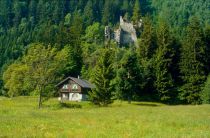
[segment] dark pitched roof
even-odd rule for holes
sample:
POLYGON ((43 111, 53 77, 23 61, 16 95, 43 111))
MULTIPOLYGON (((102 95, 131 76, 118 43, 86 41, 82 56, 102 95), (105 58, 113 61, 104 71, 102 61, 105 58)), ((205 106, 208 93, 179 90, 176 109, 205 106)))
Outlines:
POLYGON ((56 85, 57 87, 61 85, 65 82, 70 79, 71 80, 72 80, 82 87, 85 88, 95 88, 95 86, 86 80, 76 78, 72 77, 68 77, 56 85))

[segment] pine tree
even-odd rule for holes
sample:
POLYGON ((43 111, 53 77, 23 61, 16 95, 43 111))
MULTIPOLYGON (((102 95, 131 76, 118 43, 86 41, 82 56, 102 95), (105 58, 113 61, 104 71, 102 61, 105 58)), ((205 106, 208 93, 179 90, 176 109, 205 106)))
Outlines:
POLYGON ((107 105, 112 103, 113 102, 112 98, 113 94, 113 90, 114 88, 111 82, 114 77, 113 66, 113 51, 110 49, 103 49, 101 52, 101 56, 94 70, 93 75, 93 83, 95 84, 96 88, 92 90, 93 91, 89 93, 91 102, 94 104, 101 106, 107 106, 107 105))
POLYGON ((76 75, 80 74, 80 70, 81 72, 83 62, 81 52, 82 54, 81 42, 81 38, 83 31, 82 33, 83 29, 83 25, 82 23, 81 14, 78 12, 77 11, 74 15, 73 22, 72 21, 72 26, 70 27, 70 31, 68 35, 69 40, 69 44, 73 47, 74 55, 73 54, 74 59, 76 62, 77 63, 76 66, 77 69, 75 73, 76 75))
POLYGON ((121 62, 121 67, 117 72, 117 80, 116 78, 117 84, 117 96, 119 99, 128 100, 129 104, 135 95, 139 96, 140 88, 140 86, 142 79, 140 68, 139 64, 138 63, 137 55, 134 50, 129 50, 128 53, 125 54, 121 62))
POLYGON ((84 17, 85 25, 88 26, 92 24, 94 20, 94 18, 93 5, 92 0, 88 0, 88 1, 85 7, 84 12, 84 17))
POLYGON ((121 8, 121 9, 123 13, 124 14, 129 11, 129 7, 130 9, 129 5, 129 1, 127 0, 123 0, 123 2, 121 8))
POLYGON ((114 19, 114 16, 113 9, 114 11, 113 6, 114 6, 112 2, 113 1, 107 0, 106 0, 104 6, 102 14, 102 23, 105 25, 107 25, 111 23, 114 19))
POLYGON ((137 24, 139 21, 141 17, 140 3, 140 1, 138 0, 136 0, 135 3, 133 11, 132 21, 137 24))
MULTIPOLYGON (((205 28, 205 43, 207 47, 206 57, 208 58, 207 61, 207 63, 210 63, 210 25, 207 25, 205 28)), ((210 70, 210 66, 207 66, 208 72, 209 74, 210 70)))
POLYGON ((52 15, 52 19, 51 20, 56 24, 58 24, 60 20, 64 18, 65 5, 63 4, 65 4, 64 1, 54 1, 54 6, 55 4, 54 10, 51 12, 53 12, 52 15))
POLYGON ((140 45, 138 50, 140 58, 143 59, 147 60, 151 58, 153 54, 156 47, 156 38, 153 26, 152 27, 152 22, 149 16, 147 16, 143 18, 144 26, 143 31, 140 38, 140 42, 139 45, 140 45))
MULTIPOLYGON (((36 0, 31 0, 29 6, 29 16, 34 17, 35 19, 36 15, 36 8, 37 4, 36 0)), ((35 20, 36 22, 36 19, 35 20)))
POLYGON ((174 54, 173 47, 173 40, 170 34, 169 28, 167 24, 163 21, 160 21, 157 33, 157 43, 158 47, 155 54, 154 59, 155 85, 157 91, 161 101, 168 102, 171 100, 173 93, 174 84, 171 73, 169 70, 171 68, 172 64, 173 52, 174 54))
POLYGON ((156 37, 154 29, 152 25, 152 22, 149 16, 147 16, 143 18, 144 25, 143 27, 143 31, 140 38, 139 44, 139 48, 137 49, 138 53, 138 58, 143 70, 144 83, 143 84, 143 91, 142 95, 143 94, 151 97, 154 93, 154 88, 152 87, 154 82, 154 76, 152 68, 153 59, 152 57, 154 56, 155 50, 157 47, 156 41, 156 37))
POLYGON ((201 103, 200 92, 201 94, 202 87, 204 82, 206 78, 205 74, 206 74, 205 68, 206 60, 206 47, 204 41, 204 37, 203 32, 200 26, 199 20, 195 17, 193 17, 190 21, 188 26, 187 29, 187 33, 182 45, 181 54, 180 68, 182 80, 183 80, 184 84, 182 87, 182 92, 180 93, 180 97, 184 102, 192 104, 197 104, 201 103))

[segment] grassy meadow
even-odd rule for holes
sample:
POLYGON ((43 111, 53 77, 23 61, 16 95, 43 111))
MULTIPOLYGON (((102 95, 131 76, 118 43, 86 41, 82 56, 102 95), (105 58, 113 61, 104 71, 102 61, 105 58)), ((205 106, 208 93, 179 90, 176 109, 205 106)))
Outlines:
POLYGON ((40 137, 52 138, 56 137, 67 138, 81 138, 85 137, 96 138, 150 138, 210 138, 210 105, 202 105, 196 106, 188 105, 170 106, 157 103, 138 102, 134 102, 131 104, 127 104, 127 102, 121 102, 117 101, 109 107, 102 107, 104 108, 95 107, 86 102, 78 103, 68 103, 61 105, 59 103, 56 99, 52 99, 44 103, 44 107, 39 110, 37 107, 37 98, 21 97, 11 99, 3 97, 0 97, 0 138, 8 138, 12 137, 16 138, 33 137, 39 138, 40 137))

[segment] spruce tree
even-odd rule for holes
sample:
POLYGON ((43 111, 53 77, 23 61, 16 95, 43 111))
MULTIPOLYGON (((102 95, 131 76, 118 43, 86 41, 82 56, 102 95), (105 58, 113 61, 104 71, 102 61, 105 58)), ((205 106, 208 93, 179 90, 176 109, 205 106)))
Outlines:
POLYGON ((156 53, 154 57, 154 68, 155 82, 155 86, 159 96, 160 100, 166 102, 170 102, 173 94, 174 83, 172 77, 170 70, 170 69, 172 65, 173 53, 174 55, 173 46, 173 39, 171 35, 170 36, 170 31, 168 26, 165 21, 160 21, 157 32, 157 43, 158 47, 156 51, 156 53))
POLYGON ((121 9, 123 13, 124 14, 129 11, 129 7, 130 9, 129 5, 129 1, 127 0, 123 0, 122 4, 121 9))
POLYGON ((143 31, 140 38, 139 44, 139 48, 138 49, 137 48, 138 54, 139 63, 141 64, 143 73, 144 80, 143 87, 143 92, 145 92, 141 94, 143 94, 151 97, 151 94, 154 94, 154 88, 152 87, 154 82, 154 76, 152 68, 153 57, 152 59, 153 55, 154 57, 155 50, 157 46, 156 41, 156 37, 154 29, 152 25, 152 22, 149 16, 147 16, 143 18, 144 25, 143 27, 143 31))
POLYGON ((156 47, 156 38, 153 26, 152 27, 152 22, 149 16, 147 16, 143 18, 144 25, 142 34, 141 35, 139 44, 139 48, 138 50, 140 58, 143 59, 147 60, 151 58, 153 54, 156 47))
POLYGON ((93 4, 92 0, 88 0, 88 1, 85 7, 84 12, 84 19, 86 27, 92 24, 94 20, 93 4))
POLYGON ((192 104, 197 104, 201 103, 200 92, 201 94, 203 84, 206 78, 205 64, 207 59, 205 55, 206 55, 206 47, 204 41, 204 37, 203 32, 200 26, 199 20, 195 17, 193 17, 190 21, 188 26, 187 29, 187 33, 182 45, 181 54, 180 69, 181 73, 181 77, 183 81, 182 92, 180 93, 180 97, 184 102, 192 104))
POLYGON ((111 24, 114 22, 115 18, 115 8, 116 8, 113 1, 107 0, 106 0, 104 4, 104 6, 102 12, 102 22, 101 20, 102 24, 106 25, 111 24))
POLYGON ((140 88, 140 86, 142 79, 140 68, 140 66, 139 66, 136 52, 132 50, 129 50, 124 56, 121 62, 121 67, 118 69, 117 74, 117 80, 116 78, 117 84, 117 95, 119 99, 128 100, 129 104, 130 103, 134 96, 139 96, 140 88))
MULTIPOLYGON (((205 43, 207 47, 207 49, 206 56, 208 60, 207 59, 207 63, 210 63, 210 25, 207 25, 205 28, 205 43)), ((210 70, 210 66, 207 66, 208 72, 209 74, 210 70)))
POLYGON ((101 52, 101 56, 93 72, 93 83, 94 83, 96 88, 92 90, 89 94, 90 101, 94 104, 101 106, 107 106, 107 105, 112 103, 113 101, 112 99, 114 86, 111 83, 114 77, 113 66, 113 60, 114 54, 112 50, 110 49, 103 49, 101 52))

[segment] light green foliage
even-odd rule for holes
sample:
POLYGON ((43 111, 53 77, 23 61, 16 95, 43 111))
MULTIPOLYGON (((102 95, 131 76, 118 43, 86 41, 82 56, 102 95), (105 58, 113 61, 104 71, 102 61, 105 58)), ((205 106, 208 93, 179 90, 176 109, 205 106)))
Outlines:
POLYGON ((70 26, 71 20, 71 14, 69 13, 65 16, 64 25, 69 26, 70 26))
POLYGON ((204 88, 201 94, 202 103, 206 104, 210 104, 210 76, 208 76, 207 81, 206 80, 204 88))
POLYGON ((83 36, 82 47, 82 55, 84 64, 81 73, 82 71, 82 77, 87 78, 87 79, 90 78, 91 72, 95 65, 99 55, 100 55, 100 50, 102 46, 103 38, 104 27, 100 25, 101 24, 97 22, 92 25, 88 26, 86 30, 85 31, 85 35, 83 36))
POLYGON ((131 104, 127 104, 127 102, 116 102, 109 107, 103 108, 99 108, 90 106, 89 103, 77 103, 71 102, 66 104, 75 105, 72 109, 70 108, 62 108, 56 98, 46 102, 42 110, 37 110, 36 107, 37 98, 31 98, 21 97, 10 99, 4 97, 0 97, 0 137, 13 137, 17 138, 28 137, 61 137, 65 138, 69 137, 94 138, 117 138, 130 137, 134 138, 138 137, 145 138, 151 138, 155 137, 162 138, 180 138, 184 137, 189 138, 206 138, 210 137, 210 122, 209 118, 210 110, 210 106, 208 105, 190 106, 192 105, 184 106, 183 105, 177 106, 168 106, 156 103, 138 102, 134 102, 131 104), (76 110, 74 107, 82 107, 76 110))
POLYGON ((11 65, 10 65, 6 71, 4 72, 3 79, 5 83, 4 87, 9 90, 8 91, 8 93, 7 91, 8 96, 12 97, 22 95, 28 95, 26 85, 25 79, 27 74, 25 73, 29 70, 28 66, 20 63, 15 63, 11 65))
POLYGON ((58 78, 62 77, 62 75, 63 74, 59 74, 68 64, 69 54, 68 48, 66 47, 60 51, 59 51, 55 48, 50 47, 52 46, 45 46, 42 44, 37 43, 29 46, 29 48, 27 51, 25 56, 21 59, 20 63, 15 63, 8 67, 7 71, 4 74, 4 78, 5 86, 8 90, 8 95, 11 96, 24 95, 23 92, 26 91, 28 96, 28 94, 34 92, 38 95, 40 96, 40 101, 39 106, 41 106, 43 100, 42 97, 48 98, 48 97, 53 95, 53 91, 55 83, 56 82, 58 78))
POLYGON ((84 35, 85 42, 90 43, 98 43, 102 41, 104 39, 102 38, 104 31, 104 27, 100 25, 101 24, 97 22, 95 23, 94 24, 87 27, 85 31, 85 37, 84 35))
POLYGON ((94 104, 102 106, 106 106, 111 103, 113 102, 112 97, 114 88, 112 84, 112 79, 114 78, 113 65, 114 52, 110 49, 102 49, 101 52, 101 56, 100 56, 93 73, 93 83, 95 84, 96 88, 92 90, 89 94, 90 101, 94 104))

